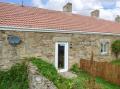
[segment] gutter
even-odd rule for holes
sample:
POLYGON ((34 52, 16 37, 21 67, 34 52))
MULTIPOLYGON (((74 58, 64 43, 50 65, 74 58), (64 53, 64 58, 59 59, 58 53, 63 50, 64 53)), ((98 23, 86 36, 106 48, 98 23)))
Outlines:
POLYGON ((118 34, 113 33, 109 33, 95 32, 91 32, 79 31, 75 30, 77 31, 73 30, 69 31, 70 30, 63 30, 53 29, 39 28, 33 28, 21 27, 7 26, 0 26, 0 30, 3 31, 15 31, 28 32, 42 32, 55 33, 74 33, 87 34, 94 34, 103 35, 107 35, 120 36, 119 32, 118 34))

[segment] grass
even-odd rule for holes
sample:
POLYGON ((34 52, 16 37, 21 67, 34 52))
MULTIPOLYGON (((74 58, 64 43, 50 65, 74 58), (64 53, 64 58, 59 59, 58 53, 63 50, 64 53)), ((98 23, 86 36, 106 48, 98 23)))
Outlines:
MULTIPOLYGON (((73 65, 73 68, 72 66, 71 71, 75 72, 78 76, 76 80, 77 81, 75 85, 76 85, 77 88, 75 89, 86 89, 87 88, 86 85, 87 87, 87 82, 85 81, 88 81, 91 77, 92 79, 92 76, 83 70, 80 69, 76 66, 78 65, 73 65), (84 87, 82 88, 79 87, 84 87)), ((99 77, 96 77, 95 80, 96 85, 97 84, 99 88, 97 88, 97 89, 101 88, 99 89, 120 89, 120 86, 119 86, 115 84, 109 83, 111 82, 106 81, 103 79, 99 77)), ((90 89, 91 89, 91 88, 90 87, 90 89)))
MULTIPOLYGON (((93 78, 91 75, 84 71, 80 69, 79 69, 77 65, 73 65, 73 68, 72 66, 71 71, 77 74, 79 76, 76 78, 72 79, 68 79, 64 78, 58 74, 56 69, 55 69, 54 65, 50 64, 46 62, 41 59, 37 58, 32 58, 32 63, 38 67, 39 73, 40 73, 54 83, 58 89, 92 89, 94 88, 91 88, 91 84, 89 84, 89 80, 93 78)), ((120 86, 110 83, 102 79, 103 78, 96 77, 95 80, 95 84, 97 87, 95 89, 120 89, 120 86)))
POLYGON ((120 86, 117 85, 104 80, 105 79, 99 78, 101 77, 96 77, 96 82, 100 84, 102 87, 102 89, 120 89, 120 86))
MULTIPOLYGON (((83 70, 79 69, 77 65, 73 65, 73 68, 72 66, 71 71, 77 74, 78 76, 77 78, 71 79, 67 79, 59 75, 57 71, 54 66, 54 65, 48 63, 39 58, 30 58, 31 61, 32 59, 32 63, 37 66, 40 73, 54 83, 58 89, 92 89, 94 88, 90 88, 89 84, 89 80, 93 77, 92 76, 83 70)), ((26 66, 23 62, 23 64, 17 64, 13 66, 10 70, 6 71, 0 71, 0 89, 28 89, 28 80, 27 65, 26 66)), ((119 86, 115 84, 113 84, 99 77, 96 77, 95 80, 95 85, 98 85, 98 88, 95 89, 120 89, 120 86, 119 86)), ((120 60, 114 60, 116 61, 112 61, 111 63, 119 65, 120 61, 120 60)))
POLYGON ((17 64, 13 66, 13 68, 12 66, 10 70, 6 71, 0 71, 0 89, 28 89, 28 79, 27 66, 24 64, 17 64))
POLYGON ((32 63, 37 66, 39 72, 44 76, 54 83, 58 89, 71 89, 72 81, 72 80, 64 78, 58 74, 56 69, 55 69, 54 65, 50 64, 46 62, 41 59, 37 58, 32 58, 32 63))
POLYGON ((111 63, 116 65, 120 65, 120 59, 115 60, 111 61, 111 63))
MULTIPOLYGON (((88 73, 83 70, 79 69, 80 68, 76 65, 78 64, 76 64, 72 66, 71 71, 74 73, 78 75, 78 77, 74 80, 73 84, 73 88, 76 89, 92 89, 94 88, 90 88, 88 85, 88 80, 92 78, 88 73)), ((94 89, 99 89, 97 88, 96 88, 94 89)))

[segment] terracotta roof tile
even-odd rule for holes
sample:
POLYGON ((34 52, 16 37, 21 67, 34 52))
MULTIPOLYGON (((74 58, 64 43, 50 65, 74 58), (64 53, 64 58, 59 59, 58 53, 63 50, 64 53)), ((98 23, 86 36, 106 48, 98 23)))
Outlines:
POLYGON ((77 31, 94 32, 112 33, 120 34, 120 24, 118 23, 104 20, 91 17, 78 15, 64 12, 58 11, 56 11, 44 9, 32 7, 28 7, 26 6, 22 7, 18 5, 5 3, 0 3, 0 26, 13 26, 20 27, 37 28, 48 28, 52 29, 73 30, 77 31))

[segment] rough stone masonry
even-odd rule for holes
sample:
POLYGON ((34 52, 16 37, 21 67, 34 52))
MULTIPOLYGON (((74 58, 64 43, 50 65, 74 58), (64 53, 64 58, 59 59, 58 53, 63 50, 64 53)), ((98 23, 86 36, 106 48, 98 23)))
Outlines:
POLYGON ((39 73, 36 66, 35 66, 31 63, 29 63, 28 70, 29 74, 28 72, 29 76, 28 74, 29 78, 29 89, 57 89, 55 85, 50 81, 43 76, 39 73))
POLYGON ((26 57, 42 57, 42 58, 50 63, 55 64, 55 43, 58 42, 68 42, 69 45, 68 50, 68 67, 70 68, 73 64, 77 63, 79 64, 80 59, 90 59, 91 57, 91 51, 95 52, 94 53, 94 60, 101 61, 110 61, 114 59, 114 56, 111 51, 111 45, 114 40, 120 39, 120 36, 109 35, 91 34, 72 33, 58 33, 52 32, 54 33, 36 32, 29 32, 11 31, 0 31, 0 68, 5 69, 9 68, 15 63, 19 62, 26 57), (11 46, 8 41, 7 37, 11 35, 20 37, 21 41, 21 43, 15 47, 11 46), (101 41, 107 41, 108 43, 108 53, 104 55, 103 56, 100 52, 100 45, 101 41))

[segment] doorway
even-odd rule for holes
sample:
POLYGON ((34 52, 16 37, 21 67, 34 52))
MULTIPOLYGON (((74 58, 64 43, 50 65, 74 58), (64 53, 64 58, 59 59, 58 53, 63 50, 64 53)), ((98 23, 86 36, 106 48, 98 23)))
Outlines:
POLYGON ((55 46, 55 66, 59 73, 60 72, 64 72, 68 71, 68 42, 57 42, 55 46))

